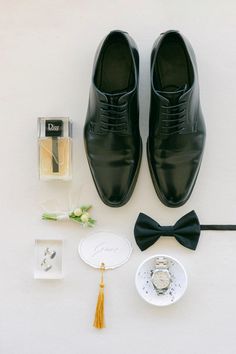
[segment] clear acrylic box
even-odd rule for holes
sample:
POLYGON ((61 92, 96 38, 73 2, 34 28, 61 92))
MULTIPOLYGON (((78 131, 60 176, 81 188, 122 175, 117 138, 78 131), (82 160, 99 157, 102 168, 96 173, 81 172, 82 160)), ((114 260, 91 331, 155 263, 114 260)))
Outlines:
POLYGON ((63 239, 35 239, 35 253, 34 276, 35 279, 61 279, 64 277, 63 264, 63 239))

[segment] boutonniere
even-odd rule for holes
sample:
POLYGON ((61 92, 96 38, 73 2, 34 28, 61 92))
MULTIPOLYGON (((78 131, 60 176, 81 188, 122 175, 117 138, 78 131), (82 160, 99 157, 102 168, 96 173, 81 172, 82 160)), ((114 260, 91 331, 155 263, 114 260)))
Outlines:
POLYGON ((90 217, 90 209, 93 207, 90 205, 88 206, 82 206, 78 208, 76 208, 72 211, 68 212, 54 213, 43 213, 42 215, 42 219, 45 220, 57 221, 64 220, 72 220, 81 224, 82 226, 87 227, 93 227, 96 222, 97 221, 90 217))

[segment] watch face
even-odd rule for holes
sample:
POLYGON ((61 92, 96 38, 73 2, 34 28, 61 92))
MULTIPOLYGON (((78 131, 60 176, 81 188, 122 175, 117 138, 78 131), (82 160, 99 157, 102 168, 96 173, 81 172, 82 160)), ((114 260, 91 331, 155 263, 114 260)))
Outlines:
POLYGON ((155 270, 152 276, 152 282, 154 286, 157 290, 164 290, 168 288, 170 284, 170 275, 168 270, 155 270))

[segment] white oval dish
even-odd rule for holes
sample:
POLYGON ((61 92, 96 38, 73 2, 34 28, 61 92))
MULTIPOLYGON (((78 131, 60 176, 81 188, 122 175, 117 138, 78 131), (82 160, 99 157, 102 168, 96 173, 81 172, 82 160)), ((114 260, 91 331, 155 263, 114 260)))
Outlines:
POLYGON ((136 289, 141 297, 143 299, 150 304, 157 306, 167 306, 172 304, 178 301, 182 297, 186 290, 187 286, 187 275, 185 270, 182 264, 174 258, 167 255, 162 255, 158 254, 148 258, 141 263, 138 268, 136 273, 135 280, 136 289), (156 261, 155 261, 157 257, 163 257, 168 259, 169 263, 169 271, 171 278, 171 283, 167 291, 163 294, 158 294, 154 287, 152 283, 151 278, 153 272, 156 268, 156 261))
POLYGON ((80 241, 78 249, 79 254, 82 260, 89 265, 95 268, 100 268, 102 263, 104 263, 106 269, 113 269, 118 267, 122 265, 128 261, 131 255, 132 251, 132 247, 130 241, 126 238, 110 232, 104 231, 98 231, 85 238, 80 241))

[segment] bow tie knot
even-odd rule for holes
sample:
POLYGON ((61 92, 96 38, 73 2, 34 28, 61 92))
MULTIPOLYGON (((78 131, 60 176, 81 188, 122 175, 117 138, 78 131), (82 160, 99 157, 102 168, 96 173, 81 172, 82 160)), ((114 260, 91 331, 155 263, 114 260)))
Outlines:
POLYGON ((161 235, 164 236, 173 236, 174 234, 174 226, 161 226, 160 229, 161 235))

